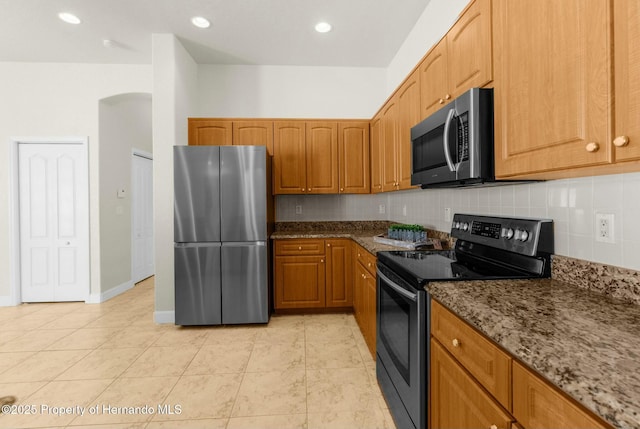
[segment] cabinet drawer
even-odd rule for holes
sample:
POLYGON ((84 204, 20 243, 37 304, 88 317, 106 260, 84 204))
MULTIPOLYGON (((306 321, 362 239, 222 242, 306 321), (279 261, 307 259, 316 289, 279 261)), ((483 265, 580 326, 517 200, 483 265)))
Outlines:
POLYGON ((376 277, 376 256, 373 255, 368 251, 361 246, 356 244, 355 256, 357 261, 361 263, 364 268, 373 276, 376 277))
POLYGON ((307 255, 325 255, 325 247, 324 240, 310 239, 297 239, 293 240, 275 240, 275 255, 290 255, 294 256, 307 255))
POLYGON ((488 391, 508 410, 511 410, 511 358, 486 339, 479 333, 441 305, 435 301, 432 301, 431 310, 431 333, 478 381, 488 391))
POLYGON ((513 362, 513 369, 514 388, 513 395, 513 413, 515 417, 525 428, 555 428, 559 429, 598 428, 609 428, 609 426, 592 417, 579 406, 564 396, 553 387, 549 385, 538 376, 517 362, 513 362))

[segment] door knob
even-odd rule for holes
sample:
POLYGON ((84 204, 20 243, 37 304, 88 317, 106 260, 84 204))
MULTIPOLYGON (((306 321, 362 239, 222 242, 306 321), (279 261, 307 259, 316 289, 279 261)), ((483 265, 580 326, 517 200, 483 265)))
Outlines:
POLYGON ((629 144, 629 138, 630 137, 622 135, 624 136, 620 136, 616 137, 613 141, 613 144, 617 147, 623 147, 629 144))
POLYGON ((459 347, 460 343, 461 342, 457 339, 455 337, 452 341, 452 345, 455 347, 459 347))

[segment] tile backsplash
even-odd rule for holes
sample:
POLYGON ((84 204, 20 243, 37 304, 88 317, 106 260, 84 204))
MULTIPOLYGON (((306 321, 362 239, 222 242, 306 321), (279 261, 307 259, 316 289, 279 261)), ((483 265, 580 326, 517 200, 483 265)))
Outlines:
POLYGON ((276 221, 389 220, 406 223, 417 223, 433 229, 449 232, 451 223, 445 220, 445 209, 450 208, 452 213, 466 213, 512 216, 522 216, 553 219, 555 232, 555 254, 633 269, 640 270, 640 173, 622 174, 480 188, 415 190, 369 195, 347 195, 277 196, 276 201, 276 221), (612 232, 614 243, 596 242, 596 217, 598 213, 614 215, 612 232))

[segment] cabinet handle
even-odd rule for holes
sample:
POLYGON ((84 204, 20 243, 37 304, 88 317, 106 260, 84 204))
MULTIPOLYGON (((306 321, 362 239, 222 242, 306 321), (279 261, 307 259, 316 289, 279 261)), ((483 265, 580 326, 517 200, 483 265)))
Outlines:
POLYGON ((302 250, 302 246, 300 246, 299 245, 298 250, 302 250))
POLYGON ((311 192, 311 188, 307 188, 307 191, 310 192, 311 192))
POLYGON ((357 256, 360 258, 361 256, 362 255, 358 252, 357 256))
POLYGON ((490 426, 490 429, 498 429, 498 426, 494 424, 490 426))
POLYGON ((460 341, 458 339, 454 338, 452 341, 452 345, 455 347, 459 347, 460 345, 460 341))
POLYGON ((320 262, 323 263, 324 263, 324 259, 321 259, 320 262))
POLYGON ((444 104, 444 100, 445 99, 441 98, 438 100, 439 104, 444 104))
POLYGON ((340 192, 344 192, 344 188, 340 188, 340 192))
POLYGON ((327 247, 331 247, 331 244, 329 243, 327 243, 327 247))
POLYGON ((364 274, 362 275, 363 279, 366 279, 368 277, 366 276, 368 275, 364 274))
POLYGON ((617 147, 623 147, 628 145, 629 141, 629 138, 630 137, 622 135, 624 136, 620 136, 616 137, 613 141, 613 144, 617 147))
POLYGON ((587 152, 591 152, 592 153, 598 151, 599 147, 599 144, 595 142, 589 142, 585 147, 587 152))
POLYGON ((301 188, 301 191, 304 192, 305 192, 305 188, 301 188))
POLYGON ((370 266, 371 268, 371 263, 370 262, 367 264, 369 268, 370 266))
POLYGON ((450 94, 446 94, 445 96, 445 100, 447 100, 451 99, 451 95, 450 94))

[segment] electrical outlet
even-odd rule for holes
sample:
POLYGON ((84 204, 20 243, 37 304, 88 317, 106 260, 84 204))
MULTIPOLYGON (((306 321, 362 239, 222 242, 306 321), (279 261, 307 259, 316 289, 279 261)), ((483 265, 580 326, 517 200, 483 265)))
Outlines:
POLYGON ((300 205, 296 205, 295 208, 295 213, 298 214, 302 214, 302 206, 300 205))
POLYGON ((444 211, 444 220, 447 222, 451 222, 452 220, 451 212, 451 208, 445 208, 444 211))
POLYGON ((597 242, 610 243, 615 243, 614 232, 614 221, 615 217, 614 214, 600 213, 596 213, 596 226, 595 237, 597 242))
POLYGON ((402 212, 403 216, 407 216, 407 206, 405 205, 403 205, 402 212))
POLYGON ((384 204, 380 204, 379 207, 379 212, 380 214, 384 214, 386 210, 386 206, 384 204))

